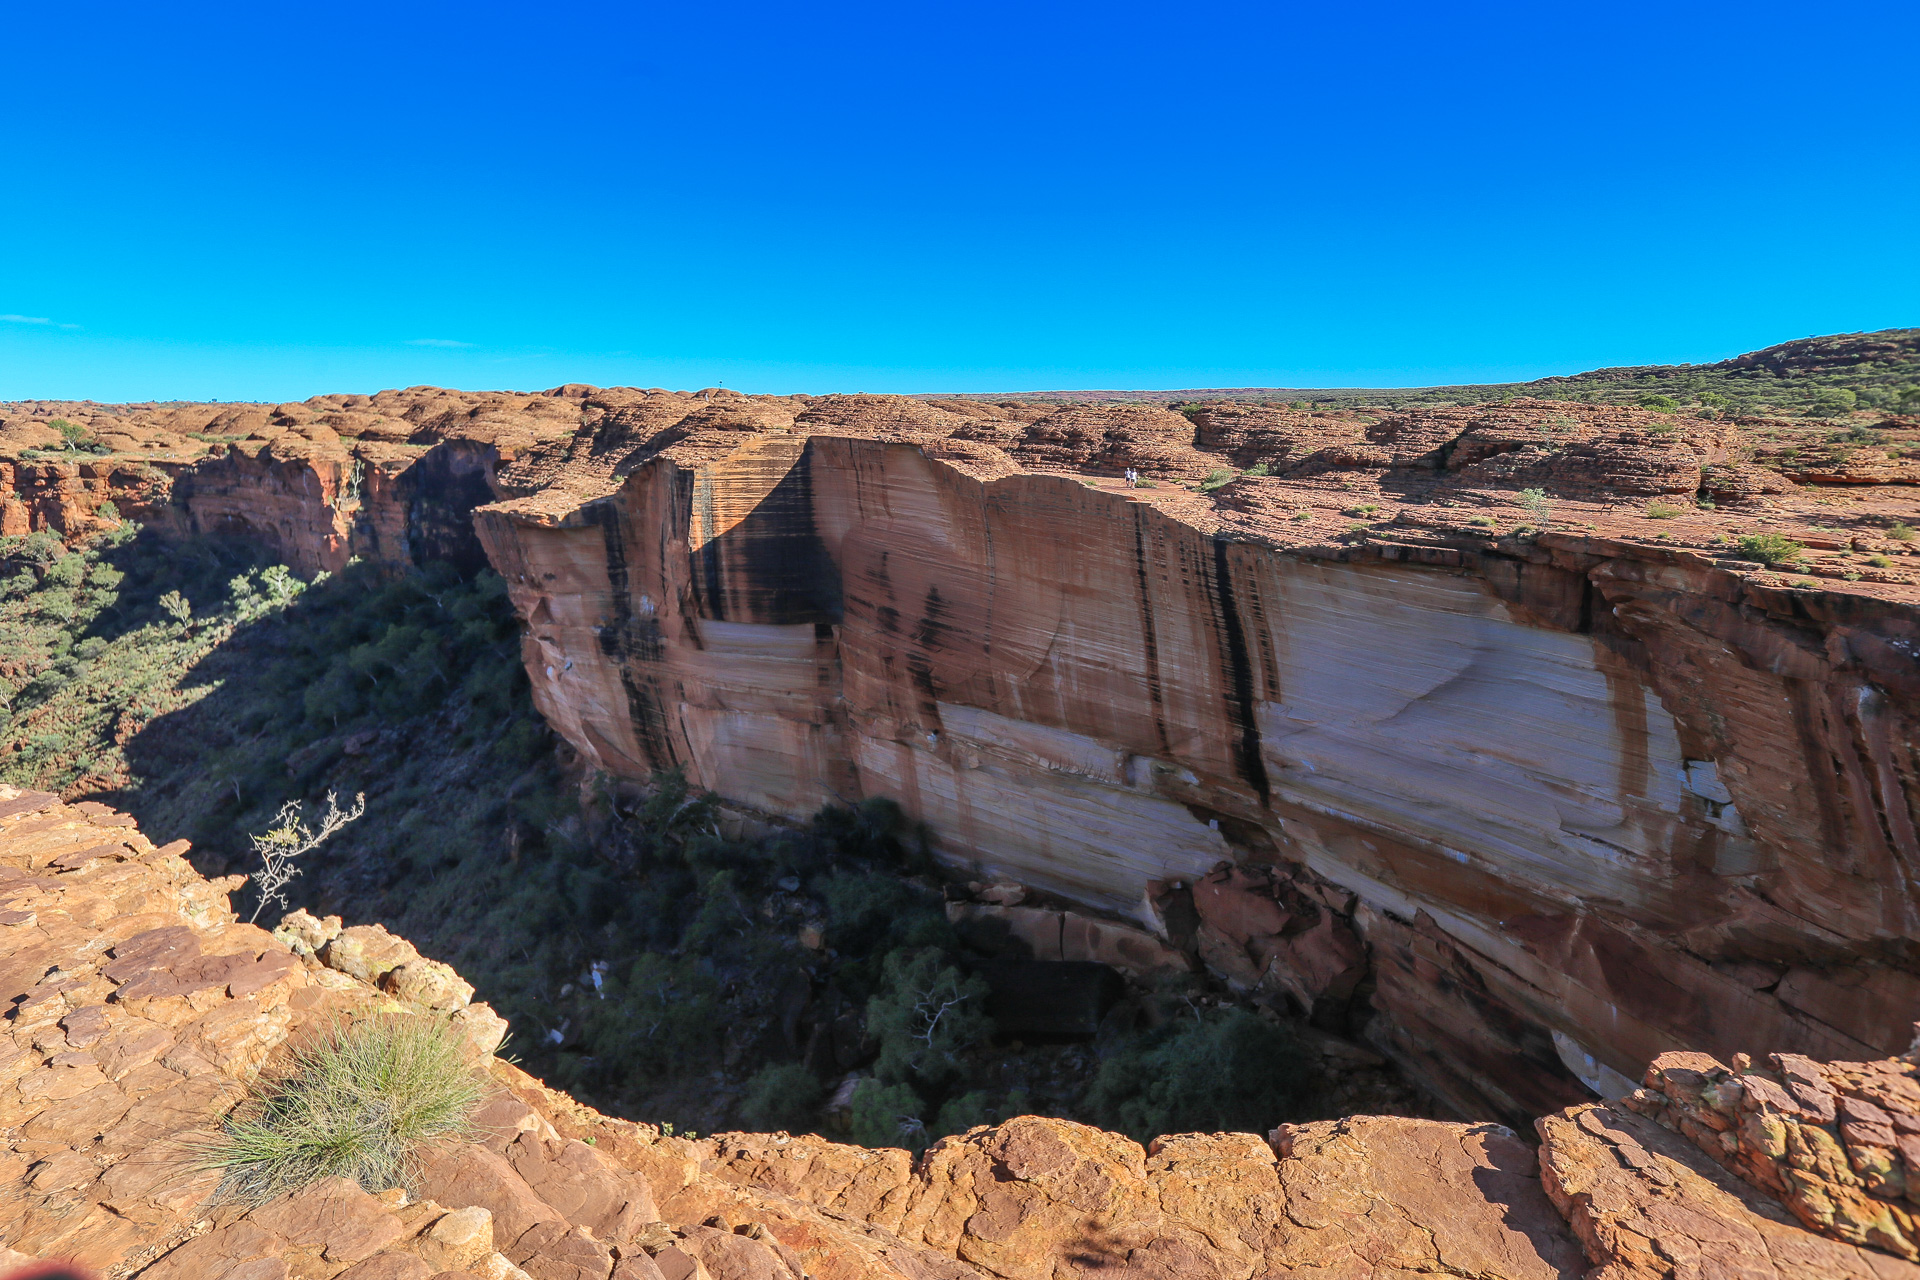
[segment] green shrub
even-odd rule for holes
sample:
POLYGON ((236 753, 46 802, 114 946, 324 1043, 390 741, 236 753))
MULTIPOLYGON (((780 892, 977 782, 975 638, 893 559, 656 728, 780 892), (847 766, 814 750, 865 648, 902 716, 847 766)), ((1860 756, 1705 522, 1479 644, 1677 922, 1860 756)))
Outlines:
POLYGON ((1207 1011, 1200 1019, 1171 1022, 1103 1062, 1087 1095, 1088 1106, 1103 1126, 1120 1130, 1143 1142, 1167 1133, 1231 1131, 1265 1133, 1281 1120, 1297 1117, 1309 1096, 1311 1075, 1307 1056, 1289 1031, 1241 1009, 1207 1011))
POLYGON ((799 1131, 812 1123, 823 1094, 822 1082, 798 1062, 766 1066, 749 1080, 740 1110, 743 1121, 758 1131, 799 1131))
POLYGON ((1657 412, 1666 413, 1671 413, 1677 410, 1679 406, 1677 401, 1667 395, 1655 393, 1651 393, 1640 396, 1639 403, 1641 407, 1657 412))
POLYGON ((1294 521, 1299 522, 1307 521, 1313 519, 1313 514, 1310 510, 1296 510, 1290 518, 1294 521))
POLYGON ((1854 391, 1844 388, 1824 388, 1814 395, 1808 412, 1813 416, 1824 417, 1838 417, 1852 412, 1857 407, 1857 396, 1854 391))
POLYGON ((458 1040, 430 1018, 390 1015, 350 1025, 337 1025, 317 1041, 295 1049, 287 1073, 265 1085, 225 1123, 224 1132, 206 1151, 205 1164, 224 1172, 223 1193, 244 1203, 259 1203, 327 1177, 346 1177, 372 1193, 410 1184, 419 1147, 430 1140, 462 1134, 484 1093, 480 1077, 462 1057, 458 1040))
POLYGON ((1215 468, 1200 482, 1199 487, 1202 492, 1212 492, 1232 482, 1236 477, 1236 473, 1228 469, 1222 468, 1215 468))
POLYGON ((1493 518, 1485 516, 1475 516, 1470 519, 1468 523, 1474 527, 1487 528, 1494 527, 1496 522, 1493 518))
POLYGON ((1914 529, 1903 521, 1892 526, 1887 533, 1887 537, 1892 540, 1903 542, 1911 541, 1914 536, 1914 529))
POLYGON ((1804 556, 1805 545, 1780 534, 1764 533, 1742 536, 1737 546, 1743 558, 1771 565, 1790 565, 1798 563, 1804 556))
POLYGON ((1536 487, 1521 490, 1518 496, 1520 502, 1535 522, 1544 527, 1550 522, 1551 504, 1544 490, 1536 487))
POLYGON ((1869 565, 1877 569, 1888 569, 1894 566, 1891 559, 1884 555, 1872 555, 1866 560, 1869 565))
POLYGON ((922 1114, 926 1105, 912 1087, 904 1083, 885 1085, 874 1079, 867 1079, 857 1087, 852 1100, 850 1135, 854 1142, 870 1148, 887 1147, 903 1147, 914 1151, 923 1150, 929 1141, 922 1114))
POLYGON ((1647 519, 1670 519, 1684 514, 1686 508, 1672 503, 1657 500, 1649 503, 1644 512, 1647 519))
POLYGON ((1244 475, 1252 477, 1263 477, 1271 475, 1268 462, 1262 461, 1247 469, 1244 475))
POLYGON ((964 976, 937 947, 914 950, 901 948, 886 957, 880 990, 867 1003, 867 1033, 881 1046, 875 1073, 883 1083, 909 1082, 937 1091, 963 1074, 958 1054, 990 1037, 993 1026, 985 1011, 987 985, 982 978, 964 976))

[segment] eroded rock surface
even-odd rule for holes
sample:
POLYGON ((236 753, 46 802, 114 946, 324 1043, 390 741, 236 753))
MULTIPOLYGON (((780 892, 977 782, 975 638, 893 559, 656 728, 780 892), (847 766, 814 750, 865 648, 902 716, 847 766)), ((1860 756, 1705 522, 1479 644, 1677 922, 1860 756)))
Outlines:
POLYGON ((1252 995, 1370 1039, 1460 1113, 1512 1123, 1612 1090, 1666 1048, 1865 1060, 1902 1049, 1920 981, 1903 941, 1915 935, 1919 584, 1904 527, 1920 518, 1909 420, 1834 443, 1819 423, 1713 421, 1564 401, 1321 413, 1271 404, 1047 404, 870 396, 768 397, 564 386, 537 395, 412 389, 275 406, 0 406, 0 532, 81 531, 113 518, 262 541, 304 572, 346 562, 492 564, 511 584, 538 708, 591 765, 638 779, 672 765, 742 807, 782 817, 882 794, 931 824, 944 859, 1049 890, 1113 921, 1135 922, 1252 995), (1807 555, 1790 573, 1742 557, 1740 535, 1791 536, 1807 555), (106 453, 55 456, 61 414, 106 453))
MULTIPOLYGON (((204 881, 173 846, 157 850, 112 810, 0 787, 0 996, 0 1268, 48 1257, 72 1258, 114 1280, 952 1280, 1062 1280, 1105 1275, 1177 1280, 1449 1276, 1488 1280, 1570 1280, 1594 1262, 1598 1278, 1732 1276, 1916 1280, 1920 1267, 1816 1234, 1670 1132, 1626 1111, 1584 1106, 1542 1120, 1540 1153, 1500 1126, 1365 1116, 1281 1127, 1272 1134, 1172 1134, 1148 1146, 1067 1121, 1027 1116, 939 1142, 919 1158, 785 1134, 726 1134, 694 1142, 596 1113, 491 1056, 503 1030, 457 981, 406 995, 390 978, 426 961, 403 939, 293 912, 273 934, 237 921, 225 903, 233 881, 204 881), (460 1022, 493 1087, 470 1140, 425 1151, 411 1189, 374 1193, 334 1178, 252 1208, 220 1200, 198 1153, 259 1074, 315 1029, 378 1010, 460 1022)), ((1811 1070, 1843 1099, 1912 1076, 1911 1063, 1814 1064, 1783 1058, 1776 1068, 1786 1089, 1811 1070)), ((1669 1059, 1648 1073, 1683 1093, 1695 1078, 1669 1059)))
POLYGON ((1915 837, 1916 594, 1902 581, 1810 593, 1712 546, 1708 530, 1752 527, 1756 511, 1685 509, 1686 549, 1621 527, 1659 494, 1690 495, 1739 448, 1736 427, 1540 405, 1430 411, 1340 423, 1269 409, 1195 427, 1194 447, 1271 451, 1297 426, 1299 458, 1204 495, 1171 482, 1203 473, 1164 415, 1076 408, 1018 425, 813 409, 785 429, 691 430, 635 464, 613 493, 545 491, 478 509, 478 532, 528 625, 526 656, 539 709, 594 765, 634 778, 671 766, 747 808, 798 817, 830 802, 888 795, 931 825, 941 857, 1137 921, 1178 946, 1170 911, 1189 911, 1193 952, 1240 990, 1345 1028, 1373 1010, 1372 1039, 1463 1115, 1497 1115, 1514 1124, 1606 1090, 1672 1044, 1860 1059, 1903 1048, 1916 977, 1887 941, 1913 934, 1915 837), (1554 494, 1551 532, 1478 531, 1522 484, 1554 494), (1084 476, 1120 464, 1158 478, 1147 491, 1084 476), (1342 537, 1326 521, 1366 516, 1342 537))
POLYGON ((1569 1220, 1594 1265, 1589 1280, 1689 1280, 1693 1277, 1739 1277, 1743 1280, 1913 1280, 1920 1268, 1885 1254, 1815 1235, 1796 1222, 1779 1204, 1721 1168, 1679 1136, 1631 1112, 1589 1104, 1538 1121, 1545 1190, 1569 1220))

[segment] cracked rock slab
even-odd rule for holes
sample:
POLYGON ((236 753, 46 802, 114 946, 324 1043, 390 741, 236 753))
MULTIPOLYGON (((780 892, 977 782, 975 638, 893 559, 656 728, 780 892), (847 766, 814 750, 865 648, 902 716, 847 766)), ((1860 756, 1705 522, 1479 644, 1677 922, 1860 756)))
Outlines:
POLYGON ((1547 1193, 1570 1221, 1594 1266, 1588 1280, 1891 1280, 1920 1280, 1920 1266, 1807 1232, 1777 1203, 1716 1164, 1684 1138, 1642 1117, 1597 1104, 1571 1108, 1536 1122, 1541 1139, 1541 1177, 1547 1193))

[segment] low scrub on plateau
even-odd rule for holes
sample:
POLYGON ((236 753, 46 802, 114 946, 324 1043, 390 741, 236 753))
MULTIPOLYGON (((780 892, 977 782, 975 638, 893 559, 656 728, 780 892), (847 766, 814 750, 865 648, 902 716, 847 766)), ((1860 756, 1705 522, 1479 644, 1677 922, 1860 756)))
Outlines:
POLYGON ((1737 543, 1738 551, 1744 558, 1775 566, 1795 566, 1804 558, 1805 544, 1781 534, 1762 533, 1742 536, 1737 543))

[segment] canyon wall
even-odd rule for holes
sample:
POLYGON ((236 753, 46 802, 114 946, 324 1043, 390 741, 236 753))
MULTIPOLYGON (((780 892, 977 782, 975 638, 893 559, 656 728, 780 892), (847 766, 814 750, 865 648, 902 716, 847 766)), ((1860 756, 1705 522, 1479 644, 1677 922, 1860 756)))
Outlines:
POLYGON ((1914 888, 1920 586, 1910 540, 1919 472, 1896 422, 1871 445, 1831 446, 1825 423, 1703 421, 1604 406, 1533 402, 1382 413, 1297 411, 1274 405, 995 405, 871 396, 757 397, 566 386, 535 395, 414 389, 277 406, 0 406, 0 533, 79 532, 118 520, 251 542, 307 574, 361 558, 399 570, 443 560, 500 571, 521 613, 536 704, 588 763, 634 779, 674 766, 736 804, 782 817, 884 795, 926 822, 942 857, 1110 918, 1080 931, 1111 951, 1125 919, 1254 995, 1380 1045, 1464 1116, 1521 1121, 1620 1085, 1658 1052, 1790 1051, 1854 1061, 1897 1050, 1920 1003, 1914 888), (1740 558, 1739 538, 1765 530, 1805 549, 1788 571, 1740 558), (59 420, 83 427, 101 456, 57 451, 59 420))
POLYGON ((536 705, 597 766, 632 778, 675 766, 733 801, 779 815, 886 795, 929 824, 943 860, 1027 883, 1184 939, 1239 987, 1335 1019, 1377 1009, 1369 1034, 1463 1114, 1520 1120, 1612 1088, 1661 1051, 1797 1051, 1824 1058, 1865 1059, 1903 1048, 1920 991, 1908 946, 1915 924, 1914 612, 1896 601, 1774 589, 1698 555, 1559 531, 1464 547, 1410 533, 1300 549, 1063 475, 981 473, 914 442, 769 432, 687 463, 662 455, 631 471, 616 493, 572 506, 512 501, 479 510, 479 536, 522 612, 536 705))

